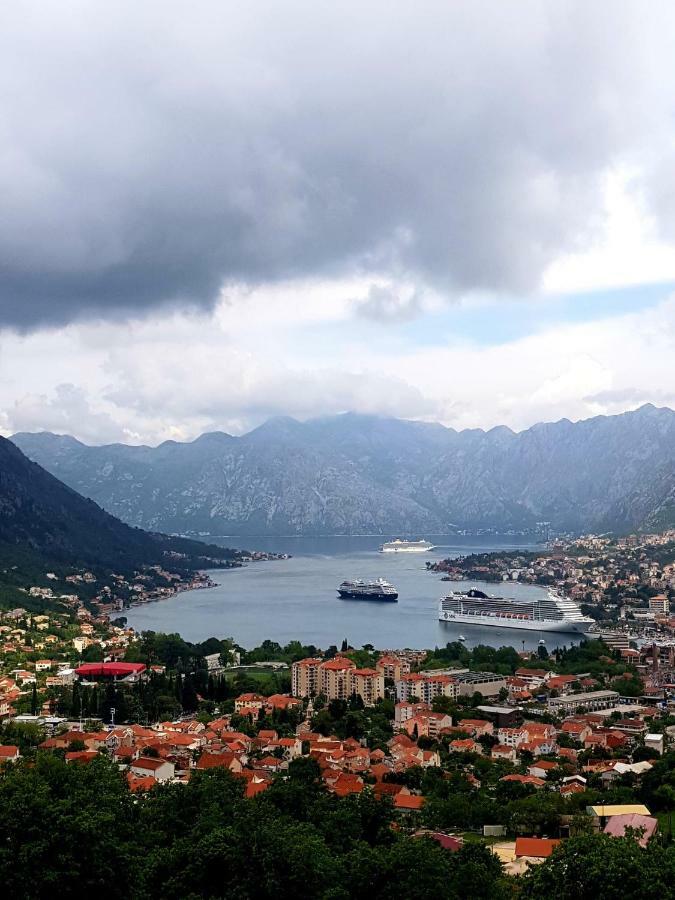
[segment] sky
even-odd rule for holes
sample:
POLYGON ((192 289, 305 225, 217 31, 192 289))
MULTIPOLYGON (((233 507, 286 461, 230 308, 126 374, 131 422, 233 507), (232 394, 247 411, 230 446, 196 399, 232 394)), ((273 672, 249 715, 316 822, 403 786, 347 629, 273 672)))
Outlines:
POLYGON ((675 407, 675 10, 667 2, 486 0, 463 2, 229 2, 27 2, 0 7, 0 434, 49 429, 92 443, 190 440, 205 431, 245 432, 275 414, 306 418, 349 411, 441 422, 454 428, 528 427, 536 422, 619 413, 649 403, 675 407))

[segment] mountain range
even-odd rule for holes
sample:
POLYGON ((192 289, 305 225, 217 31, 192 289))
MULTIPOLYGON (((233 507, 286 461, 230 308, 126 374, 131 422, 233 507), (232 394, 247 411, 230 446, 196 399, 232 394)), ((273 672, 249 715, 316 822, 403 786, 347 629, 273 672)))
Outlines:
POLYGON ((127 525, 103 510, 94 502, 81 496, 27 457, 10 441, 0 437, 0 561, 13 566, 18 562, 35 561, 43 573, 46 565, 57 564, 78 565, 124 572, 148 565, 167 562, 167 553, 171 554, 171 567, 173 571, 190 570, 233 557, 235 552, 191 540, 147 532, 127 525))
POLYGON ((505 427, 457 431, 440 425, 348 413, 304 422, 278 417, 242 436, 208 432, 190 443, 167 441, 156 447, 123 445, 89 446, 69 436, 45 432, 15 434, 11 440, 31 458, 68 485, 129 524, 157 531, 192 535, 341 534, 423 535, 462 529, 528 529, 545 520, 559 531, 627 531, 675 524, 675 411, 646 405, 635 411, 574 422, 542 423, 517 433, 505 427))

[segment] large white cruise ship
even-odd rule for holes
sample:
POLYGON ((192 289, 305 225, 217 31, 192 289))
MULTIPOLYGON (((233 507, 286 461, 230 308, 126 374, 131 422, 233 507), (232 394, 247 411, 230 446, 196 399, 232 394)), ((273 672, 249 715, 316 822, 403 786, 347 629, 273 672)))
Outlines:
POLYGON ((454 592, 439 601, 439 620, 455 624, 461 623, 528 630, 586 634, 595 623, 590 617, 584 616, 574 601, 550 589, 545 597, 525 602, 512 599, 490 596, 477 589, 472 589, 465 592, 454 592))
POLYGON ((380 548, 380 552, 425 552, 434 549, 434 545, 427 541, 423 540, 412 541, 396 539, 390 542, 385 542, 380 548))

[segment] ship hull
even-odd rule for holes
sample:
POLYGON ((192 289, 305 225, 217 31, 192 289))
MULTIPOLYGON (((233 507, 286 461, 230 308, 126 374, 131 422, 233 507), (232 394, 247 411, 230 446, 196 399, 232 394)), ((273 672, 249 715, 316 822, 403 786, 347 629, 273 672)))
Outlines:
POLYGON ((475 625, 522 630, 528 630, 540 632, 551 632, 577 634, 586 635, 589 631, 592 623, 577 622, 566 620, 543 620, 512 618, 498 616, 482 615, 458 614, 449 611, 439 613, 439 621, 451 624, 460 624, 475 625))
POLYGON ((396 602, 398 599, 398 593, 390 593, 386 594, 372 593, 365 594, 354 591, 338 590, 338 594, 341 599, 363 600, 367 601, 386 602, 396 602))

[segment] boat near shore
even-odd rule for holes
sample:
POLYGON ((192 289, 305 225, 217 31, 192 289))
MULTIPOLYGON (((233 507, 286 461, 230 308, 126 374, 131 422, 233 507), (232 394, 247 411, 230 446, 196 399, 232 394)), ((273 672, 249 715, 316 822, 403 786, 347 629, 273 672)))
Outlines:
POLYGON ((550 588, 545 597, 529 601, 522 601, 487 595, 476 588, 463 592, 453 592, 439 601, 438 618, 443 623, 481 625, 501 628, 581 634, 586 635, 595 623, 590 617, 584 616, 575 602, 550 588))

